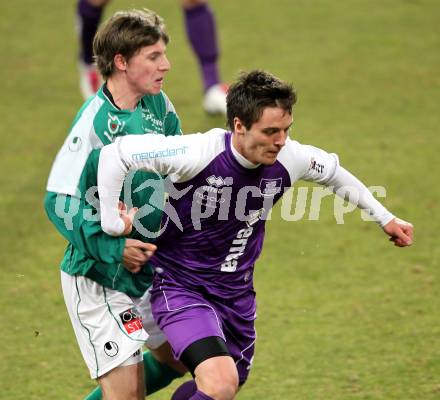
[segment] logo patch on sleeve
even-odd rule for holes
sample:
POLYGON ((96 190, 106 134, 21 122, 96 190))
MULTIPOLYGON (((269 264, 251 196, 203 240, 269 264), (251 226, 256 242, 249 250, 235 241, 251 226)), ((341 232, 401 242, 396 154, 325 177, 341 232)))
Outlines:
POLYGON ((134 309, 129 309, 119 314, 120 317, 123 325, 128 334, 130 334, 134 332, 143 328, 142 320, 141 319, 134 309))
POLYGON ((324 171, 324 165, 319 163, 312 157, 309 169, 317 172, 322 174, 324 171))

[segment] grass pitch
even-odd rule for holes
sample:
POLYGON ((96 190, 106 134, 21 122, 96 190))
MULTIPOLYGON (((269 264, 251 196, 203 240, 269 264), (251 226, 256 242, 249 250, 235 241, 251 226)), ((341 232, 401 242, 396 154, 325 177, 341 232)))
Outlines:
MULTIPOLYGON (((388 191, 384 203, 396 214, 415 223, 416 243, 411 249, 394 249, 375 224, 362 222, 357 211, 347 216, 343 225, 335 224, 332 198, 325 198, 318 221, 308 220, 308 214, 298 222, 284 222, 277 207, 268 226, 266 245, 255 271, 259 305, 257 351, 249 381, 237 397, 241 399, 436 399, 440 397, 439 250, 438 242, 439 220, 435 213, 439 204, 439 165, 440 41, 439 29, 440 3, 434 0, 374 0, 308 1, 216 0, 211 2, 216 13, 222 53, 221 68, 224 81, 231 81, 240 69, 263 68, 295 84, 299 95, 292 137, 340 154, 341 163, 369 185, 383 185, 388 191)), ((0 107, 2 145, 0 151, 2 170, 0 204, 2 272, 0 283, 0 329, 2 348, 0 352, 0 397, 6 399, 79 399, 94 386, 80 355, 61 296, 58 265, 65 243, 46 219, 42 207, 46 179, 54 157, 81 102, 77 81, 74 1, 26 1, 2 3, 0 21, 3 78, 0 107)), ((185 132, 201 131, 225 124, 222 118, 205 116, 200 105, 201 86, 195 61, 185 39, 181 13, 176 0, 133 1, 113 0, 105 16, 117 9, 148 6, 165 17, 172 40, 167 51, 173 66, 164 87, 181 116, 185 132)), ((151 398, 169 399, 172 387, 151 398)))

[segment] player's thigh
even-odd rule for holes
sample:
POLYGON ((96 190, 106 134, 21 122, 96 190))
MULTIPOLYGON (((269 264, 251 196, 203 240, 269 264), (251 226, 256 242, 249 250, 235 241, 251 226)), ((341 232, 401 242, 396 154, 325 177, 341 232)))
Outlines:
POLYGON ((163 364, 165 364, 182 374, 187 373, 187 368, 179 361, 175 359, 171 346, 162 330, 159 327, 153 318, 150 299, 151 297, 150 292, 148 289, 144 295, 135 305, 141 314, 144 328, 149 335, 146 346, 153 355, 156 360, 163 364))
POLYGON ((145 396, 145 390, 144 375, 142 358, 140 362, 130 365, 122 365, 112 370, 98 379, 98 382, 101 386, 104 399, 119 400, 142 400, 145 396))
POLYGON ((164 280, 161 285, 153 288, 151 297, 151 301, 154 317, 160 327, 166 336, 170 344, 177 359, 179 359, 186 348, 198 340, 210 337, 219 337, 226 341, 221 327, 222 321, 216 310, 202 294, 168 286, 164 280))
POLYGON ((226 321, 224 325, 224 330, 229 351, 235 362, 239 377, 239 384, 243 385, 248 378, 252 365, 254 356, 256 339, 256 333, 253 321, 244 321, 239 325, 239 329, 234 325, 231 330, 230 321, 226 321))
POLYGON ((255 293, 251 291, 235 299, 217 300, 214 305, 222 321, 222 326, 229 352, 235 362, 238 372, 240 385, 243 385, 247 379, 251 369, 255 350, 256 336, 255 324, 256 310, 255 293))

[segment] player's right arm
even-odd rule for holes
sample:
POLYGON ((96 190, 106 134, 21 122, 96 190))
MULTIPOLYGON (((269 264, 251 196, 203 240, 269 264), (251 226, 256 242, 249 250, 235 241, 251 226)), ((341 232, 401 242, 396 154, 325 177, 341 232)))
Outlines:
POLYGON ((45 197, 44 204, 46 212, 50 220, 65 239, 69 241, 74 247, 83 253, 99 262, 109 264, 122 262, 124 249, 126 244, 124 237, 113 237, 102 231, 99 221, 91 221, 86 217, 88 213, 83 201, 72 196, 53 192, 47 192, 45 197))
POLYGON ((154 253, 156 246, 150 243, 145 243, 139 240, 120 237, 113 237, 103 232, 98 221, 93 223, 84 219, 84 207, 79 207, 77 215, 73 216, 71 222, 66 223, 66 220, 60 212, 56 210, 57 206, 57 202, 64 205, 66 210, 69 210, 73 203, 77 203, 79 199, 72 199, 72 196, 47 191, 44 203, 46 212, 50 220, 65 239, 69 241, 74 247, 83 253, 101 263, 107 264, 122 263, 130 272, 135 273, 139 272, 142 267, 154 253))
POLYGON ((130 170, 140 170, 158 173, 163 176, 167 175, 172 182, 181 182, 189 180, 203 169, 217 153, 224 148, 224 130, 213 130, 204 134, 194 134, 181 136, 143 135, 130 135, 116 139, 114 143, 104 147, 101 151, 98 169, 98 189, 100 202, 101 222, 102 229, 107 233, 114 236, 118 236, 124 233, 129 226, 130 220, 124 220, 120 217, 118 208, 119 196, 126 176, 130 170))

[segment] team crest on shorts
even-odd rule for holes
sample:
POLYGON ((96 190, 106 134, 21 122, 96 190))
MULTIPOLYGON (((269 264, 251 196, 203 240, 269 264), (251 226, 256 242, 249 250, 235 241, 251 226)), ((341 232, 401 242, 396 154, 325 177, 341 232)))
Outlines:
POLYGON ((141 317, 139 316, 134 308, 131 308, 119 314, 120 317, 123 325, 128 334, 130 334, 143 328, 141 317))
POLYGON ((104 346, 104 351, 109 357, 113 357, 117 355, 118 353, 119 348, 116 342, 110 341, 108 342, 106 342, 104 346))
POLYGON ((269 179, 263 178, 260 182, 260 194, 265 197, 268 197, 273 196, 277 194, 281 191, 282 183, 282 178, 269 179))
POLYGON ((76 152, 80 150, 82 143, 82 139, 78 136, 74 136, 69 143, 68 147, 71 152, 76 152))

